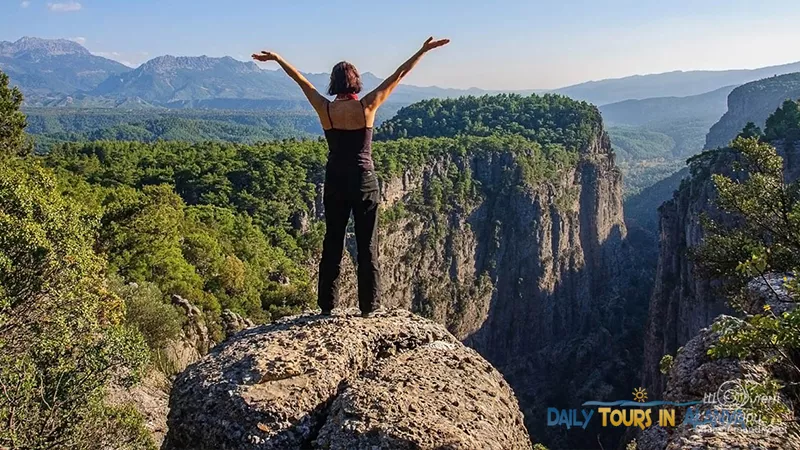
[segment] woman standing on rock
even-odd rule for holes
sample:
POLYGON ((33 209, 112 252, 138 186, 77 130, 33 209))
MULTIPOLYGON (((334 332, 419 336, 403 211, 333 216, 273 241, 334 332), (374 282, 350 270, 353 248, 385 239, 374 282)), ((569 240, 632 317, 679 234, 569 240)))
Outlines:
POLYGON ((332 102, 319 93, 301 73, 276 53, 264 51, 251 57, 259 61, 276 61, 300 87, 319 116, 329 148, 323 198, 325 212, 326 230, 319 270, 318 303, 323 315, 330 315, 338 300, 339 277, 346 227, 352 210, 354 216, 357 247, 359 306, 363 317, 371 317, 379 304, 380 287, 377 244, 377 215, 379 199, 379 189, 371 154, 371 145, 376 112, 402 80, 428 51, 449 44, 449 39, 434 40, 431 36, 418 51, 375 89, 359 101, 358 95, 362 88, 361 77, 355 66, 344 61, 335 65, 331 72, 328 94, 337 97, 332 102))

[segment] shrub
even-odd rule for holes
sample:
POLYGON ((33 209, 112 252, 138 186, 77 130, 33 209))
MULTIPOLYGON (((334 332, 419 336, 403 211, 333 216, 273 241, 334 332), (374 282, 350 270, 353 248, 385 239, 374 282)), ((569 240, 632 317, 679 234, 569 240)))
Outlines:
POLYGON ((127 323, 137 328, 144 338, 149 348, 154 351, 161 349, 171 340, 176 339, 180 333, 183 317, 172 305, 165 302, 164 296, 155 284, 146 282, 117 286, 115 290, 124 300, 126 309, 125 318, 127 323))

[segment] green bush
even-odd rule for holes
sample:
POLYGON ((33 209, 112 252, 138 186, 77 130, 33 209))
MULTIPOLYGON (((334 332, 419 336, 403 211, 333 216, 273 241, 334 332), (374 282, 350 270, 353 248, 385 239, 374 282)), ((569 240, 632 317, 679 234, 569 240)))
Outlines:
POLYGON ((662 357, 659 364, 659 369, 662 374, 667 375, 672 369, 674 365, 674 356, 667 354, 662 357))
POLYGON ((137 328, 144 338, 151 350, 160 350, 171 340, 176 339, 179 335, 184 318, 182 314, 171 305, 165 302, 165 297, 155 284, 146 282, 115 286, 115 290, 125 302, 125 319, 128 324, 137 328))

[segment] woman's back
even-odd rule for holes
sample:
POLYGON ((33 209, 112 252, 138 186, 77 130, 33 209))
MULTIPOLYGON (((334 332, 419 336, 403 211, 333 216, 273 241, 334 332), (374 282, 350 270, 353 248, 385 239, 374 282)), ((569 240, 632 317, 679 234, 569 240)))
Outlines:
POLYGON ((327 125, 324 129, 325 136, 329 146, 328 165, 329 170, 345 171, 356 168, 367 170, 374 170, 371 153, 371 146, 373 131, 372 125, 368 126, 369 119, 361 102, 354 99, 333 101, 327 104, 327 125))
POLYGON ((327 104, 328 122, 327 124, 323 122, 323 128, 328 129, 333 128, 338 129, 351 130, 367 128, 372 128, 374 120, 374 113, 371 118, 362 102, 358 100, 354 97, 345 99, 338 99, 327 104))

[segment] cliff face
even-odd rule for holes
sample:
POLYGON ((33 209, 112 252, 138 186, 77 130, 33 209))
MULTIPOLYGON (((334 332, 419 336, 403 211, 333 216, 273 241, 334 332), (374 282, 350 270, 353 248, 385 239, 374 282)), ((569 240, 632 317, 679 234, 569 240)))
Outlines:
POLYGON ((710 130, 706 138, 705 149, 712 149, 727 146, 738 134, 748 122, 752 122, 763 129, 767 118, 786 100, 797 100, 800 96, 800 73, 793 73, 784 75, 771 77, 745 84, 733 90, 728 98, 728 110, 719 121, 710 130))
MULTIPOLYGON (((480 200, 453 208, 447 215, 430 217, 413 212, 384 224, 380 238, 384 306, 408 308, 446 325, 450 331, 493 363, 504 375, 519 396, 529 427, 537 437, 544 431, 546 407, 565 407, 590 397, 603 398, 632 377, 642 339, 635 337, 644 317, 643 308, 630 305, 638 299, 625 290, 631 266, 622 211, 621 175, 614 162, 607 135, 601 129, 592 143, 582 150, 578 163, 545 182, 527 183, 520 179, 509 180, 509 174, 518 172, 520 161, 513 153, 502 151, 460 156, 447 155, 421 170, 384 182, 382 191, 389 210, 431 184, 463 172, 484 189, 480 200)), ((346 299, 354 300, 353 264, 345 264, 346 299)), ((586 432, 576 439, 586 439, 586 432)))
POLYGON ((729 171, 730 155, 716 152, 702 155, 692 163, 690 176, 684 180, 672 199, 664 203, 659 209, 659 251, 657 271, 651 299, 646 327, 643 381, 649 392, 662 392, 665 387, 665 379, 659 370, 659 363, 664 354, 672 354, 682 345, 697 334, 700 329, 710 324, 715 317, 727 311, 724 298, 714 292, 710 282, 697 275, 689 253, 703 238, 701 215, 705 214, 716 221, 722 219, 722 214, 713 203, 717 194, 710 174, 729 171))
MULTIPOLYGON (((492 330, 496 326, 539 330, 544 336, 552 336, 562 329, 585 323, 589 312, 588 303, 615 275, 621 245, 626 232, 622 216, 621 175, 614 165, 607 138, 603 133, 582 156, 576 167, 563 171, 556 179, 530 186, 519 180, 507 189, 493 187, 508 185, 508 173, 516 170, 518 162, 511 153, 491 153, 475 158, 445 158, 426 168, 421 176, 408 176, 401 185, 396 180, 387 184, 384 195, 388 204, 403 199, 424 184, 449 175, 448 171, 468 171, 479 185, 492 187, 479 202, 451 213, 435 224, 412 214, 384 227, 381 243, 381 259, 384 276, 384 304, 422 310, 477 347, 494 347, 492 341, 499 338, 492 330), (564 298, 548 306, 544 300, 552 297, 564 298), (535 327, 529 320, 533 315, 543 328, 535 327)), ((526 331, 525 336, 514 336, 516 348, 510 348, 503 338, 502 350, 514 355, 532 336, 526 331)))

